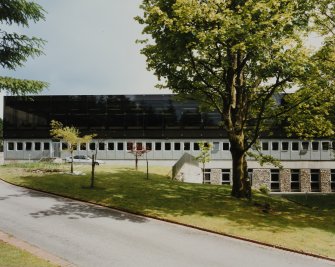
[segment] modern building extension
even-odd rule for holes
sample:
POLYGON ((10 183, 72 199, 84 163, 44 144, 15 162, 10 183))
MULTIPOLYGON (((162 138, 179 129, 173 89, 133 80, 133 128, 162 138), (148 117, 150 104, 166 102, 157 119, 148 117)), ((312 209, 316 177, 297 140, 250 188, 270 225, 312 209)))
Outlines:
MULTIPOLYGON (((230 145, 224 130, 219 126, 220 118, 219 114, 215 112, 201 112, 196 101, 178 101, 174 95, 83 95, 81 96, 30 96, 26 97, 12 96, 6 96, 4 100, 4 153, 5 161, 38 160, 44 157, 57 157, 64 158, 69 155, 65 142, 51 139, 49 132, 51 120, 61 121, 65 125, 72 125, 78 128, 82 134, 96 133, 98 137, 89 144, 79 144, 75 153, 81 155, 89 155, 97 150, 97 157, 105 161, 120 160, 130 160, 134 157, 129 151, 135 146, 139 149, 147 149, 151 151, 147 153, 148 160, 163 161, 180 165, 176 174, 177 178, 185 181, 192 182, 219 184, 231 184, 231 166, 230 145), (201 170, 192 157, 199 154, 198 141, 212 142, 211 162, 206 165, 206 175, 203 181, 201 170), (193 167, 193 171, 189 174, 184 167, 190 163, 193 167)), ((284 169, 280 170, 271 166, 260 166, 255 160, 249 159, 249 173, 255 188, 264 184, 273 191, 292 192, 335 192, 335 164, 331 140, 321 138, 310 142, 285 138, 280 132, 277 136, 263 137, 260 141, 262 153, 270 155, 281 160, 284 169)))

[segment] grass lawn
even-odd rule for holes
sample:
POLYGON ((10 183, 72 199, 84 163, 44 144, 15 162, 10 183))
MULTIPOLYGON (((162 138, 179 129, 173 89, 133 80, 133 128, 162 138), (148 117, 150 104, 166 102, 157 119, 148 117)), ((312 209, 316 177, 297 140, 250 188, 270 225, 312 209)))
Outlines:
POLYGON ((20 267, 24 266, 45 267, 54 267, 56 266, 25 251, 3 242, 0 239, 0 266, 7 267, 20 267))
MULTIPOLYGON (((315 201, 311 199, 308 205, 302 205, 285 198, 268 196, 255 192, 252 201, 235 199, 230 196, 230 186, 222 186, 195 184, 188 184, 170 180, 167 176, 169 169, 165 167, 151 167, 149 180, 147 180, 144 168, 137 172, 130 168, 107 165, 96 167, 96 186, 93 190, 88 188, 90 181, 90 171, 89 166, 75 166, 75 170, 80 170, 87 173, 82 176, 76 176, 51 172, 36 171, 36 169, 42 169, 46 166, 33 164, 34 165, 10 165, 0 167, 0 177, 15 184, 27 186, 78 198, 103 205, 125 209, 147 215, 153 216, 212 230, 222 233, 238 236, 302 251, 330 257, 335 259, 335 210, 334 195, 327 198, 324 202, 320 200, 318 205, 309 205, 315 201)), ((49 170, 55 168, 48 165, 49 170)))

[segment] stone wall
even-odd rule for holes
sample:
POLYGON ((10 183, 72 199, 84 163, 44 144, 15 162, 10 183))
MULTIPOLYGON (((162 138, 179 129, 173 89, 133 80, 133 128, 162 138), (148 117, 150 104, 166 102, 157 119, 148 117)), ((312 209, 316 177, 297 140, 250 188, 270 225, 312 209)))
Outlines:
POLYGON ((311 178, 310 169, 300 169, 300 186, 301 192, 311 192, 311 178))
POLYGON ((280 191, 283 192, 291 192, 291 170, 289 169, 282 169, 279 174, 280 186, 280 191))
POLYGON ((331 191, 331 173, 330 169, 321 169, 320 172, 320 186, 321 192, 326 193, 330 193, 331 191))
POLYGON ((221 185, 222 183, 222 170, 220 169, 211 169, 211 184, 221 185))
POLYGON ((267 186, 268 189, 271 190, 271 176, 270 169, 254 169, 253 172, 253 181, 252 186, 254 189, 258 189, 263 185, 267 186))

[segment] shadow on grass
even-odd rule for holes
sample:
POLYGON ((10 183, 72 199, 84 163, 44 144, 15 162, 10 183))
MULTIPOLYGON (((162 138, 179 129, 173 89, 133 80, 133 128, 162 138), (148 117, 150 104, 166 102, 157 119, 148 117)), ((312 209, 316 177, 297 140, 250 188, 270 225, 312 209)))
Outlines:
MULTIPOLYGON (((166 218, 189 216, 199 216, 199 218, 226 219, 243 227, 255 230, 264 230, 276 233, 284 229, 294 231, 298 228, 314 228, 335 234, 335 210, 328 211, 321 209, 316 210, 307 207, 303 207, 288 201, 263 195, 255 195, 252 201, 235 199, 230 196, 230 187, 209 185, 189 184, 172 181, 163 176, 150 173, 150 180, 146 179, 146 173, 136 172, 130 169, 122 169, 111 172, 96 172, 96 187, 92 189, 82 189, 90 184, 89 175, 79 177, 66 175, 51 174, 40 177, 32 176, 24 177, 21 184, 32 187, 101 204, 112 207, 116 207, 133 211, 148 215, 166 218), (255 203, 267 203, 271 206, 266 214, 261 205, 255 205, 255 203)), ((75 218, 112 217, 119 220, 128 220, 138 222, 145 222, 145 219, 116 212, 93 208, 89 206, 58 199, 59 203, 47 210, 32 214, 36 219, 44 216, 63 215, 75 218)))

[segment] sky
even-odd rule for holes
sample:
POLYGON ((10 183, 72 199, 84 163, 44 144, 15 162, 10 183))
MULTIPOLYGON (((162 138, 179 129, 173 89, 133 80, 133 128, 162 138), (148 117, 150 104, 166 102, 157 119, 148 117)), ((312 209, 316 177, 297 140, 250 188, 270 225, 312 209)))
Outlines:
MULTIPOLYGON (((168 90, 160 90, 154 87, 158 82, 154 74, 146 69, 145 57, 140 54, 141 45, 135 43, 136 39, 141 39, 142 26, 135 21, 134 17, 142 13, 139 7, 141 0, 60 0, 53 1, 46 0, 34 0, 46 10, 46 20, 30 24, 30 28, 21 28, 10 26, 10 30, 41 38, 48 41, 43 50, 45 55, 28 60, 23 67, 13 71, 2 70, 2 75, 20 78, 46 81, 51 85, 40 94, 70 94, 74 95, 85 94, 152 94, 169 93, 168 90)), ((2 118, 3 104, 2 97, 0 97, 0 115, 2 118)))

